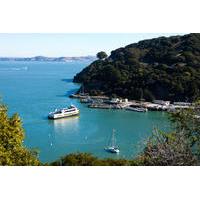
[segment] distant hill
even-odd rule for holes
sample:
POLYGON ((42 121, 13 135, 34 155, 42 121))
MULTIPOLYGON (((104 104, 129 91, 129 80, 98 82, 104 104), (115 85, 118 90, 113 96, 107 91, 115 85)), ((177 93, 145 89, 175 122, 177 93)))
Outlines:
POLYGON ((74 82, 83 83, 85 91, 94 94, 104 94, 114 96, 127 97, 133 99, 144 99, 148 100, 159 99, 175 101, 196 101, 200 96, 200 34, 195 33, 182 36, 162 37, 141 41, 137 43, 131 44, 125 47, 114 50, 108 58, 100 60, 96 60, 74 77, 74 82))
POLYGON ((90 56, 74 57, 50 57, 40 56, 36 56, 34 57, 20 57, 22 58, 16 57, 0 57, 0 61, 49 61, 62 62, 79 61, 85 61, 90 60, 88 61, 93 61, 97 58, 94 56, 90 56))

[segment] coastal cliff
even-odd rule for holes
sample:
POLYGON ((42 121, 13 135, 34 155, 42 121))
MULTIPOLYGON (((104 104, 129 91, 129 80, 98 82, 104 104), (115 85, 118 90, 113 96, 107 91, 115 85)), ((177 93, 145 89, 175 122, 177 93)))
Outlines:
POLYGON ((174 101, 196 101, 200 96, 200 34, 195 33, 182 36, 162 37, 148 40, 144 40, 112 51, 110 56, 102 59, 97 60, 92 63, 75 76, 73 81, 84 85, 84 91, 92 95, 104 95, 124 97, 132 99, 142 99, 149 100, 160 99, 174 101))

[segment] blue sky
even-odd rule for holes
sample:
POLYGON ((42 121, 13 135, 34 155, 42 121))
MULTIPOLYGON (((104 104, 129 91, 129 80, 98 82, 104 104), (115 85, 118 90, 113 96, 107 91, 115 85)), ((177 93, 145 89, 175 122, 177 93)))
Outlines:
POLYGON ((178 33, 141 33, 143 34, 137 33, 87 33, 73 33, 75 34, 68 33, 64 34, 46 33, 33 33, 35 34, 26 33, 22 34, 18 33, 17 34, 11 33, 7 34, 2 32, 0 35, 0 57, 7 57, 11 56, 18 57, 28 57, 40 55, 45 56, 59 57, 60 56, 79 56, 96 55, 96 53, 103 50, 110 54, 110 50, 111 51, 117 48, 122 47, 131 43, 137 42, 144 39, 148 39, 156 37, 163 36, 178 35, 178 33))

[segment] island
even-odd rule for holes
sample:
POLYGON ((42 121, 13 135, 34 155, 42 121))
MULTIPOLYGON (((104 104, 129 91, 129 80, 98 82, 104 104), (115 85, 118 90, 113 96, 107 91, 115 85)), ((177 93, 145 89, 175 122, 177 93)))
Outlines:
POLYGON ((200 34, 196 33, 193 33, 180 36, 162 37, 141 41, 112 51, 110 56, 107 56, 104 51, 97 54, 98 59, 93 62, 74 77, 73 81, 82 84, 82 88, 80 88, 79 93, 83 90, 90 95, 96 95, 125 98, 137 100, 153 101, 159 99, 174 102, 195 102, 200 96, 200 34))

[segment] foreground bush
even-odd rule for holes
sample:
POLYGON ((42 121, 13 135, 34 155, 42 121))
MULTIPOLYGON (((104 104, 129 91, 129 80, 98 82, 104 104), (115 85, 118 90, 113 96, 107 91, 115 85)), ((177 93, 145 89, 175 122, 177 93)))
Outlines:
POLYGON ((0 165, 18 166, 27 165, 39 165, 40 163, 36 156, 35 152, 33 152, 29 150, 23 146, 24 135, 24 131, 22 127, 22 123, 18 115, 16 114, 9 118, 7 114, 7 109, 4 105, 0 105, 0 165))
POLYGON ((111 158, 105 159, 100 159, 96 157, 91 154, 87 153, 73 153, 68 155, 54 162, 50 163, 50 165, 59 166, 127 166, 131 164, 130 161, 123 159, 109 159, 111 158))
POLYGON ((188 166, 193 165, 197 165, 198 163, 196 156, 193 154, 192 149, 189 143, 189 141, 182 132, 178 133, 175 132, 166 134, 167 133, 158 132, 156 131, 152 138, 149 139, 145 148, 144 149, 143 153, 137 158, 140 162, 143 165, 148 166, 146 165, 155 166, 181 166, 186 165, 188 166))

